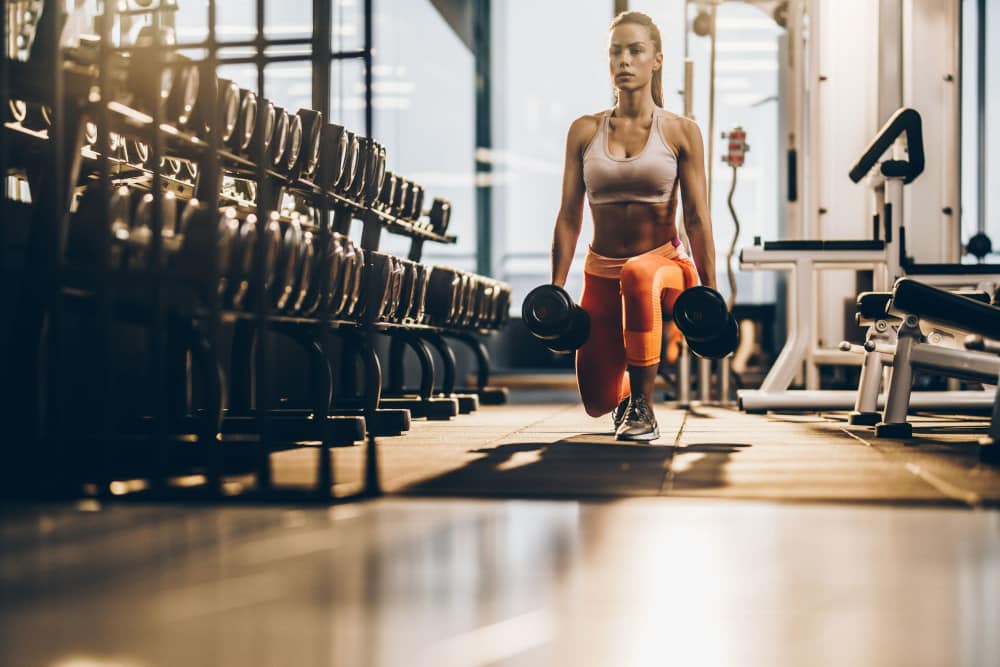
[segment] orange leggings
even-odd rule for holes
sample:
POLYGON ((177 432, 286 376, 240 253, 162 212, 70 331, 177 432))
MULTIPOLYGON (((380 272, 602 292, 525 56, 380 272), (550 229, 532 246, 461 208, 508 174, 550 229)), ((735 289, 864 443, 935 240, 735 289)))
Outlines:
POLYGON ((591 253, 588 257, 580 305, 590 315, 591 327, 589 339, 576 353, 576 371, 579 389, 586 412, 594 417, 609 413, 631 392, 626 367, 659 365, 662 345, 663 316, 672 314, 674 302, 683 289, 699 283, 694 263, 671 245, 662 247, 638 256, 617 261, 591 253))

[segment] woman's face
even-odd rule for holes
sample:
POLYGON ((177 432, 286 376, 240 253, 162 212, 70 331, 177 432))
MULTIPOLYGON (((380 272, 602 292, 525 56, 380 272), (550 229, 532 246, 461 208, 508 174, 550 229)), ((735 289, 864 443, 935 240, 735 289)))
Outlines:
POLYGON ((662 53, 657 52, 648 30, 641 25, 626 23, 613 29, 610 36, 609 53, 610 74, 614 85, 621 90, 636 90, 648 85, 652 77, 662 66, 662 53))

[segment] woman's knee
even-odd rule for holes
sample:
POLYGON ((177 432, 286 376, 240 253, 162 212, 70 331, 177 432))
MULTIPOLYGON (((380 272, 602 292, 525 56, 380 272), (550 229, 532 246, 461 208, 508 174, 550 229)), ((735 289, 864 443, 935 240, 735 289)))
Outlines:
POLYGON ((586 414, 591 417, 600 417, 609 413, 618 405, 619 401, 617 393, 612 394, 588 395, 581 392, 582 401, 586 414))
POLYGON ((625 296, 637 294, 649 294, 652 289, 657 267, 646 257, 640 255, 627 260, 622 268, 620 278, 622 291, 625 296))

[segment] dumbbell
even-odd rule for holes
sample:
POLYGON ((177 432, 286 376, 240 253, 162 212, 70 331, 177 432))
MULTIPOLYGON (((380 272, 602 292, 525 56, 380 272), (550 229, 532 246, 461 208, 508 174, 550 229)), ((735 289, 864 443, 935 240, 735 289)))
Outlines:
POLYGON ((344 168, 340 178, 336 184, 335 191, 340 195, 344 197, 349 197, 349 193, 353 185, 353 181, 356 173, 360 147, 357 136, 352 131, 346 131, 346 138, 347 144, 344 168))
POLYGON ((446 233, 450 221, 451 209, 451 202, 442 198, 435 198, 432 203, 430 214, 430 222, 432 230, 437 234, 442 235, 446 233))
POLYGON ((522 320, 532 334, 544 342, 548 349, 559 354, 569 353, 581 347, 590 336, 590 319, 588 313, 576 304, 564 289, 556 285, 549 284, 536 287, 527 294, 522 305, 522 320))
POLYGON ((425 312, 430 323, 441 326, 446 326, 453 323, 458 309, 458 301, 460 294, 461 276, 458 271, 449 267, 434 266, 430 269, 427 281, 425 312))
POLYGON ((245 306, 252 307, 253 303, 247 298, 250 293, 251 282, 253 278, 255 249, 259 232, 265 234, 264 275, 264 293, 269 293, 274 279, 279 247, 281 243, 281 232, 276 213, 271 213, 263 224, 259 222, 256 215, 250 213, 240 227, 231 262, 229 300, 233 308, 240 309, 245 306))
POLYGON ((324 191, 335 191, 338 183, 342 177, 347 164, 348 148, 348 140, 346 128, 336 124, 327 124, 323 129, 321 140, 321 157, 317 172, 317 182, 324 191))
POLYGON ((290 124, 290 117, 287 111, 280 107, 275 107, 275 116, 274 127, 269 141, 268 158, 268 167, 275 169, 279 167, 283 160, 288 140, 288 136, 290 124))
POLYGON ((723 358, 736 350, 739 342, 739 327, 733 314, 728 311, 725 300, 719 292, 706 286, 694 286, 683 291, 674 303, 673 319, 678 328, 685 337, 689 348, 700 357, 711 359, 723 358))
POLYGON ((273 305, 277 312, 283 312, 289 304, 297 284, 303 233, 302 227, 296 213, 286 227, 283 236, 277 266, 277 278, 275 285, 273 305))
MULTIPOLYGON (((231 266, 232 256, 239 232, 240 225, 235 209, 229 207, 219 212, 193 199, 188 202, 182 215, 184 233, 180 250, 172 259, 172 267, 191 275, 197 275, 207 270, 213 260, 212 253, 216 253, 216 263, 219 275, 215 290, 220 297, 228 293, 229 279, 228 273, 231 266), (217 234, 214 249, 211 242, 213 234, 217 234)), ((205 300, 209 300, 209 294, 205 294, 205 300)))
POLYGON ((236 153, 246 154, 251 145, 257 117, 257 96, 252 90, 239 88, 240 94, 236 126, 229 139, 229 145, 236 153))
POLYGON ((394 205, 394 198, 397 187, 397 176, 391 172, 386 172, 378 199, 379 208, 387 213, 391 213, 394 205))
POLYGON ((293 163, 289 162, 289 179, 300 179, 313 180, 319 161, 323 127, 324 126, 322 113, 311 109, 299 109, 296 113, 301 130, 301 146, 298 159, 293 163))

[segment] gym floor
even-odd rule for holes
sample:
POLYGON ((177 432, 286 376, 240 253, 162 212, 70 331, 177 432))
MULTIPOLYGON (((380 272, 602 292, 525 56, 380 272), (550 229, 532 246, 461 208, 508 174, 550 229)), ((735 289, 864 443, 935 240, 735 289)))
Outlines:
MULTIPOLYGON (((866 429, 850 427, 843 413, 755 416, 720 408, 656 407, 663 438, 651 446, 615 444, 608 418, 590 419, 572 399, 549 391, 545 400, 488 408, 445 422, 416 421, 406 436, 378 440, 384 499, 330 507, 152 505, 126 502, 6 506, 0 518, 0 638, 5 664, 69 666, 226 665, 706 665, 1000 665, 1000 468, 979 464, 976 440, 986 429, 986 418, 917 417, 913 441, 874 441, 866 429)), ((276 483, 305 486, 313 481, 316 450, 302 449, 274 455, 276 483)), ((362 446, 334 451, 339 492, 350 492, 361 481, 362 446)))

